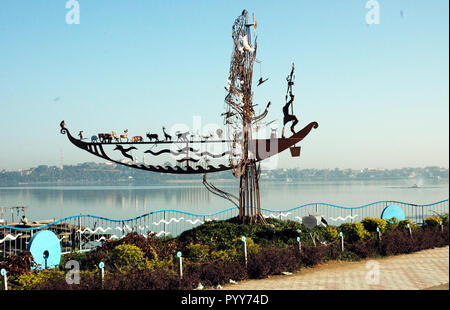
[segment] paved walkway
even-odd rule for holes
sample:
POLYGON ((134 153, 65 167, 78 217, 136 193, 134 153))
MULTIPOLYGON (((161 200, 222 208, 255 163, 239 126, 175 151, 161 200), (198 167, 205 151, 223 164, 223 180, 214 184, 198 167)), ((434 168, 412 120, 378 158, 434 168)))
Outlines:
POLYGON ((378 259, 370 259, 358 262, 343 262, 335 261, 302 270, 292 275, 274 276, 267 279, 242 281, 236 284, 228 284, 222 289, 237 290, 413 290, 430 288, 444 284, 449 282, 449 246, 442 248, 432 249, 410 254, 378 259))

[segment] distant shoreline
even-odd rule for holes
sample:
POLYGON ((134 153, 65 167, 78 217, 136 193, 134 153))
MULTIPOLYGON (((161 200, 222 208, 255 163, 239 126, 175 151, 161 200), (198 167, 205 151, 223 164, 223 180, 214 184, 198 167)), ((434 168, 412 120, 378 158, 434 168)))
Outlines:
MULTIPOLYGON (((0 170, 0 187, 21 186, 92 186, 107 185, 111 186, 118 185, 122 186, 129 185, 137 186, 148 185, 175 184, 196 184, 202 182, 202 175, 151 173, 146 171, 115 165, 110 165, 94 163, 85 163, 81 164, 61 167, 41 165, 37 167, 24 170, 10 171, 0 170)), ((363 169, 302 169, 298 168, 265 170, 261 170, 260 183, 281 182, 291 183, 300 182, 347 182, 388 181, 405 180, 405 186, 412 186, 416 184, 420 187, 422 182, 433 183, 449 182, 449 169, 438 167, 425 167, 423 168, 376 169, 367 168, 363 169)), ((207 174, 208 180, 218 183, 234 182, 237 180, 230 171, 207 174)))
MULTIPOLYGON (((197 179, 167 180, 162 180, 158 182, 153 181, 149 182, 137 181, 118 181, 114 182, 102 181, 83 181, 75 182, 71 181, 61 182, 19 182, 15 184, 0 184, 0 188, 17 187, 27 187, 34 186, 38 187, 55 186, 125 186, 145 186, 172 185, 195 184, 202 185, 202 178, 200 177, 197 179)), ((433 184, 441 185, 445 185, 449 184, 449 179, 441 179, 437 180, 432 178, 422 180, 427 182, 427 186, 415 186, 414 180, 402 178, 391 178, 369 179, 329 179, 325 180, 321 179, 289 179, 289 181, 281 178, 279 179, 260 179, 261 184, 279 183, 290 184, 310 184, 325 183, 323 184, 342 183, 369 182, 371 183, 391 181, 404 181, 409 184, 405 184, 404 188, 418 189, 426 187, 433 184)), ((212 182, 224 184, 225 183, 236 183, 238 179, 232 178, 234 179, 211 179, 212 182)))

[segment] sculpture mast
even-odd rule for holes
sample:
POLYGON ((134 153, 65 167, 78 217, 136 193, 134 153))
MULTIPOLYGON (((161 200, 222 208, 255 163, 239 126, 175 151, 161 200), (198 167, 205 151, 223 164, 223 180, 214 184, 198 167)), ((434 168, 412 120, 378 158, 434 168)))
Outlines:
POLYGON ((251 150, 249 142, 253 140, 252 133, 252 126, 256 121, 262 120, 261 116, 256 120, 254 116, 252 87, 253 73, 253 66, 256 59, 257 44, 256 39, 252 42, 251 27, 256 34, 256 22, 253 16, 253 23, 248 24, 248 13, 245 9, 234 23, 232 36, 234 43, 234 48, 231 61, 230 72, 227 89, 228 93, 225 100, 229 110, 225 114, 225 123, 233 142, 231 146, 230 165, 235 176, 240 178, 239 205, 239 218, 243 221, 249 220, 250 223, 259 222, 265 222, 261 212, 259 184, 259 177, 260 171, 256 164, 255 150, 251 150))

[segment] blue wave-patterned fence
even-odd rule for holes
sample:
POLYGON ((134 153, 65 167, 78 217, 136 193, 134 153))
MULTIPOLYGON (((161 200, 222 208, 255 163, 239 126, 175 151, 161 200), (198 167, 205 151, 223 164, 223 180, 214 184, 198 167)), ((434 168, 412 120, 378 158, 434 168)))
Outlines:
MULTIPOLYGON (((233 207, 211 214, 197 214, 176 210, 162 210, 147 213, 131 219, 118 220, 92 215, 77 215, 64 218, 51 223, 36 227, 21 228, 5 225, 0 225, 0 257, 4 257, 25 249, 30 238, 38 231, 47 229, 56 233, 61 243, 63 254, 76 250, 81 251, 88 251, 101 244, 101 240, 113 240, 122 238, 128 233, 134 231, 146 236, 147 232, 154 232, 158 237, 170 235, 176 236, 189 229, 213 220, 223 220, 238 216, 238 207, 233 207)), ((416 223, 422 223, 426 217, 438 213, 449 213, 448 199, 433 203, 420 205, 396 201, 380 201, 357 207, 346 207, 325 203, 310 203, 287 210, 280 211, 276 210, 262 209, 263 217, 270 218, 287 219, 301 222, 303 216, 313 213, 321 214, 332 225, 338 225, 351 221, 359 221, 366 217, 380 217, 383 209, 390 205, 396 205, 401 207, 405 213, 406 217, 416 223)))

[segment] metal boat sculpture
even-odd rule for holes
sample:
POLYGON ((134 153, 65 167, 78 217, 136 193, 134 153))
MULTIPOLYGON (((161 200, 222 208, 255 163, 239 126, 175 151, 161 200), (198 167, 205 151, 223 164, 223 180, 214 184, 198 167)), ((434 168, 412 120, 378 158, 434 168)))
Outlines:
MULTIPOLYGON (((84 150, 94 155, 114 163, 138 169, 155 172, 177 174, 198 174, 218 172, 232 169, 232 166, 227 164, 220 164, 216 166, 210 165, 206 165, 204 159, 224 157, 228 154, 228 151, 220 154, 212 154, 206 151, 202 152, 193 152, 199 150, 192 147, 197 145, 217 143, 221 143, 226 144, 234 141, 228 140, 191 141, 185 142, 170 141, 134 142, 89 142, 83 141, 72 136, 70 132, 65 126, 64 120, 60 125, 61 127, 60 134, 66 134, 70 142, 79 148, 84 150), (180 145, 181 142, 187 147, 179 148, 165 148, 159 151, 145 150, 144 153, 157 157, 163 154, 182 155, 189 155, 180 160, 187 163, 185 167, 177 166, 168 166, 154 165, 142 163, 134 163, 135 157, 131 156, 128 152, 148 148, 149 145, 155 146, 160 145, 180 145), (116 146, 112 151, 114 155, 119 154, 121 158, 117 159, 112 155, 108 155, 105 146, 116 146), (127 157, 130 161, 126 161, 127 157)), ((249 141, 249 150, 255 150, 255 157, 257 162, 263 160, 280 153, 300 142, 309 134, 312 129, 318 127, 318 122, 311 122, 297 133, 288 138, 256 139, 249 141)))

